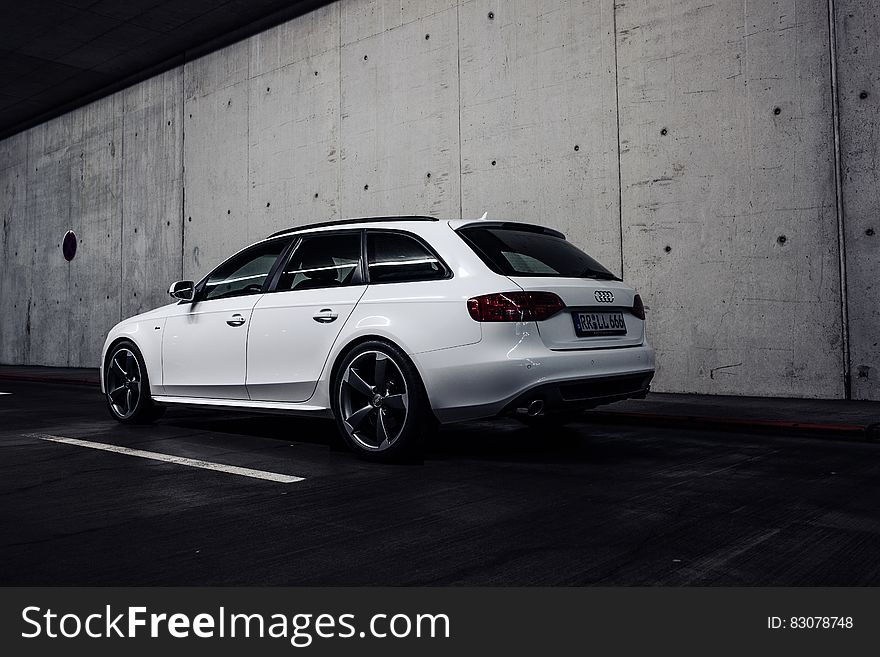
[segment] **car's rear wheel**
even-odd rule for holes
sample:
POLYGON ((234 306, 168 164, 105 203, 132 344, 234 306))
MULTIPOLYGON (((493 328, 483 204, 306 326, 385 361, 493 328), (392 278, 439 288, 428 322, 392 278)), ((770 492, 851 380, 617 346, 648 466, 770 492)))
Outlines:
POLYGON ((107 360, 104 377, 105 395, 108 409, 112 417, 122 423, 130 424, 147 423, 156 419, 164 413, 164 407, 156 405, 151 398, 148 373, 142 357, 136 346, 132 342, 124 341, 114 346, 107 360))
POLYGON ((426 433, 435 423, 420 377, 409 359, 393 344, 383 341, 370 341, 357 346, 345 355, 337 371, 333 387, 333 408, 339 431, 348 446, 362 458, 377 461, 396 461, 418 454, 426 433))

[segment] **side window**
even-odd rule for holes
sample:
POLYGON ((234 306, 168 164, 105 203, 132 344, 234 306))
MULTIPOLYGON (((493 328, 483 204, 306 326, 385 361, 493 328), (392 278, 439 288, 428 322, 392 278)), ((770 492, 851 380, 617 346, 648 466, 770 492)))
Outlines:
POLYGON ((361 231, 350 231, 345 233, 305 235, 295 248, 281 275, 276 290, 303 290, 351 285, 360 264, 361 244, 361 231))
POLYGON ((371 283, 386 283, 431 280, 446 278, 447 270, 437 257, 418 241, 412 237, 401 233, 370 231, 368 235, 367 247, 369 276, 371 283))
POLYGON ((289 243, 289 240, 275 240, 254 247, 243 252, 224 263, 210 274, 200 294, 200 300, 208 300, 255 294, 261 292, 264 283, 277 258, 289 243))

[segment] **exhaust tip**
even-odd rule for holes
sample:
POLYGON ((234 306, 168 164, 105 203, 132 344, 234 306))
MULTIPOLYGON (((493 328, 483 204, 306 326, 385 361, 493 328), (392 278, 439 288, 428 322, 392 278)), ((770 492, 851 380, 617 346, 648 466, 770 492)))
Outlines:
POLYGON ((516 408, 516 415, 526 415, 532 417, 538 416, 543 413, 545 406, 544 399, 536 398, 525 404, 516 408))
POLYGON ((540 415, 544 410, 544 401, 541 399, 535 399, 530 402, 527 407, 527 416, 534 417, 540 415))

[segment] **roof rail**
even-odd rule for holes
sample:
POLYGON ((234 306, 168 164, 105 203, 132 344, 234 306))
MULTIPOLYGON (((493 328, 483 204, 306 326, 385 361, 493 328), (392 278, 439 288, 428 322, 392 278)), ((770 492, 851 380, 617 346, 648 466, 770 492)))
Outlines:
POLYGON ((346 219, 308 224, 282 230, 269 235, 270 238, 309 229, 350 224, 395 221, 430 221, 435 222, 439 220, 435 217, 414 215, 410 216, 383 216, 359 218, 346 219))

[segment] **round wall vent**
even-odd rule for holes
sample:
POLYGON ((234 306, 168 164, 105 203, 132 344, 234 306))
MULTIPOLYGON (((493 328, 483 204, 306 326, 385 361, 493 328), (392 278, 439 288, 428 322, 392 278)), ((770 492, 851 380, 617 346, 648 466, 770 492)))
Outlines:
POLYGON ((62 244, 62 250, 65 260, 72 261, 76 254, 77 248, 77 238, 75 234, 71 229, 64 236, 62 244))

